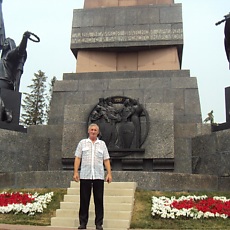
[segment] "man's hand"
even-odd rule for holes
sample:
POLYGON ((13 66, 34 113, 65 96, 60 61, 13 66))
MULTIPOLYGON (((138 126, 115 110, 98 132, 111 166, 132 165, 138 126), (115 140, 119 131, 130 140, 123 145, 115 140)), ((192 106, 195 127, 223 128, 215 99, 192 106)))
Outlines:
POLYGON ((107 174, 106 179, 106 181, 107 183, 111 183, 112 181, 112 175, 111 174, 107 174))
POLYGON ((77 172, 75 172, 73 178, 76 182, 79 182, 80 178, 79 177, 79 173, 77 172))

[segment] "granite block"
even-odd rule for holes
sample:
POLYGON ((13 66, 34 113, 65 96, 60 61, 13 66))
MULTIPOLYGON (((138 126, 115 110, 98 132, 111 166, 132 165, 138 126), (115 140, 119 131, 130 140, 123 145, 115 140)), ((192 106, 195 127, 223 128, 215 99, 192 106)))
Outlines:
POLYGON ((194 77, 184 78, 178 77, 175 77, 171 78, 172 89, 173 88, 177 89, 180 88, 187 89, 185 88, 192 89, 197 89, 198 87, 197 83, 197 79, 194 77))
POLYGON ((28 127, 28 135, 38 136, 45 137, 50 139, 49 159, 48 168, 48 170, 61 170, 62 168, 61 158, 62 156, 62 141, 63 125, 46 125, 40 126, 42 125, 35 125, 37 126, 32 126, 28 127))
POLYGON ((84 12, 80 9, 74 9, 73 12, 74 17, 73 18, 72 23, 72 27, 75 28, 84 26, 82 24, 82 22, 84 18, 83 15, 84 17, 84 12))
POLYGON ((147 138, 145 142, 141 148, 145 148, 145 158, 174 158, 174 137, 173 110, 173 105, 171 104, 166 104, 164 105, 160 104, 150 103, 145 105, 146 110, 148 111, 150 122, 149 133, 147 138))
POLYGON ((133 172, 135 171, 129 172, 122 172, 117 171, 113 172, 113 180, 114 182, 119 181, 138 182, 137 183, 138 188, 146 190, 160 190, 161 188, 160 186, 159 173, 138 172, 133 172))
POLYGON ((219 173, 219 176, 230 176, 230 149, 228 149, 228 151, 221 152, 217 155, 219 155, 220 165, 219 163, 220 167, 218 171, 220 172, 219 173))
POLYGON ((109 88, 109 80, 105 80, 106 79, 102 80, 89 80, 79 81, 79 90, 82 91, 93 91, 97 90, 98 91, 105 90, 109 88))
POLYGON ((174 112, 173 111, 173 104, 169 103, 146 103, 145 106, 146 111, 147 109, 151 122, 152 120, 154 125, 154 121, 173 121, 174 112))
POLYGON ((163 23, 181 23, 182 21, 182 4, 175 4, 169 7, 161 7, 160 10, 160 22, 163 23))
POLYGON ((229 130, 224 131, 217 132, 209 135, 198 136, 192 139, 193 172, 196 173, 211 174, 215 174, 221 176, 230 176, 230 167, 229 163, 230 161, 229 138, 229 130))
POLYGON ((55 81, 54 87, 53 90, 54 92, 58 92, 60 91, 62 92, 75 91, 79 90, 79 82, 76 80, 71 80, 67 81, 55 81))
POLYGON ((218 184, 218 190, 220 191, 224 191, 229 192, 230 188, 230 177, 219 177, 218 184))
MULTIPOLYGON (((179 113, 179 110, 178 110, 176 111, 175 112, 175 122, 178 123, 182 123, 180 124, 187 123, 202 123, 202 118, 201 114, 183 114, 179 113)), ((200 128, 198 128, 198 132, 200 135, 200 128)))
POLYGON ((216 175, 220 175, 220 169, 222 166, 221 167, 220 156, 217 154, 206 154, 208 155, 203 155, 203 156, 198 158, 198 160, 196 157, 192 157, 192 161, 193 173, 201 174, 216 175))
POLYGON ((201 113, 201 111, 199 97, 198 89, 185 89, 185 114, 193 114, 200 115, 201 113))
POLYGON ((209 124, 205 124, 200 122, 196 122, 198 123, 197 126, 198 131, 198 135, 210 135, 211 133, 211 125, 209 124))
POLYGON ((79 92, 80 91, 76 92, 75 91, 73 92, 66 92, 65 95, 65 105, 78 104, 83 104, 85 101, 85 93, 81 91, 79 92))
POLYGON ((218 132, 215 133, 216 139, 216 151, 221 153, 224 152, 229 152, 230 148, 230 130, 228 129, 229 130, 225 130, 218 132))
POLYGON ((200 136, 193 138, 192 139, 192 155, 194 156, 198 156, 202 157, 208 154, 213 155, 216 153, 216 138, 214 134, 210 134, 212 135, 206 135, 200 136))
MULTIPOLYGON (((126 10, 125 15, 125 25, 129 26, 130 25, 137 25, 138 22, 137 11, 135 8, 131 8, 128 10, 126 10)), ((141 9, 144 10, 141 12, 145 13, 146 11, 145 9, 141 9)))
POLYGON ((93 105, 85 104, 87 105, 72 105, 70 106, 66 105, 65 108, 64 125, 63 130, 62 151, 62 157, 73 157, 75 152, 76 146, 79 141, 84 138, 87 138, 88 134, 87 133, 87 125, 88 117, 93 107, 93 105))
POLYGON ((164 103, 164 91, 162 89, 158 88, 152 88, 154 89, 149 88, 151 89, 146 89, 145 92, 144 99, 144 103, 164 103))
POLYGON ((174 158, 174 139, 173 126, 173 122, 171 121, 150 121, 150 129, 149 134, 145 142, 142 147, 145 148, 145 158, 174 158), (156 133, 155 129, 156 130, 158 131, 156 133))
POLYGON ((15 182, 15 187, 20 188, 66 188, 70 187, 70 181, 72 180, 73 176, 73 172, 65 171, 51 171, 47 172, 43 171, 45 172, 22 172, 15 175, 16 183, 15 182))
POLYGON ((140 78, 140 88, 148 89, 157 88, 170 88, 171 86, 171 79, 168 77, 154 77, 152 78, 140 78))
POLYGON ((51 106, 49 117, 49 119, 48 124, 51 125, 56 124, 54 125, 63 124, 64 109, 65 99, 65 93, 63 92, 56 92, 54 91, 52 95, 51 106))
MULTIPOLYGON (((95 9, 90 9, 86 10, 80 10, 83 11, 84 17, 83 17, 84 19, 81 23, 82 27, 92 27, 93 25, 93 19, 96 14, 97 14, 98 10, 98 8, 95 12, 95 9)), ((73 18, 75 18, 75 14, 74 14, 73 18)), ((79 12, 78 10, 77 15, 79 12)), ((77 12, 73 12, 75 13, 77 12)))
POLYGON ((169 174, 164 173, 160 173, 161 189, 161 190, 168 191, 198 191, 201 186, 204 192, 205 191, 216 191, 218 188, 218 178, 217 176, 205 175, 196 175, 188 174, 168 173, 169 174))
POLYGON ((63 76, 64 80, 83 80, 112 79, 131 79, 140 78, 140 83, 142 79, 147 79, 160 78, 164 78, 163 82, 164 80, 165 82, 168 77, 170 79, 175 77, 186 78, 190 77, 190 71, 188 70, 157 70, 153 71, 132 71, 106 72, 99 72, 79 73, 65 73, 63 76))
POLYGON ((116 13, 113 8, 107 8, 105 12, 104 11, 104 16, 106 19, 105 23, 105 27, 115 27, 116 24, 115 23, 116 13))
MULTIPOLYGON (((93 14, 93 17, 91 23, 94 23, 93 24, 93 27, 102 26, 106 26, 106 23, 107 19, 110 19, 110 15, 112 18, 112 13, 111 15, 105 13, 107 12, 107 8, 106 10, 102 8, 98 8, 100 9, 97 9, 97 12, 93 14)), ((91 25, 90 25, 91 26, 92 24, 91 25)))
POLYGON ((175 116, 178 115, 184 115, 185 111, 184 96, 184 90, 182 89, 166 88, 168 89, 164 89, 163 94, 163 101, 166 103, 173 103, 174 105, 174 110, 175 116))
POLYGON ((118 10, 116 10, 115 15, 115 25, 117 26, 121 25, 124 25, 126 18, 126 8, 121 7, 120 6, 118 10))
POLYGON ((140 85, 140 79, 136 78, 137 79, 132 79, 132 81, 129 80, 131 79, 111 79, 109 83, 108 88, 110 90, 114 90, 114 89, 118 90, 127 89, 139 89, 140 85))
POLYGON ((13 133, 9 133, 1 131, 1 148, 0 148, 2 159, 5 160, 0 162, 0 168, 1 172, 10 172, 29 171, 48 170, 48 165, 49 157, 48 155, 50 147, 50 143, 48 138, 38 137, 31 135, 20 133, 17 136, 13 133))
POLYGON ((192 162, 191 157, 192 153, 191 148, 191 139, 189 138, 175 138, 174 147, 175 151, 175 155, 174 160, 175 158, 175 162, 174 166, 175 166, 174 172, 183 173, 192 173, 192 162))
POLYGON ((197 126, 197 124, 195 123, 179 123, 175 124, 175 137, 182 138, 189 138, 196 137, 198 133, 197 126))
POLYGON ((5 172, 1 173, 0 171, 0 187, 1 189, 6 188, 14 188, 15 186, 15 175, 12 173, 7 173, 5 172))

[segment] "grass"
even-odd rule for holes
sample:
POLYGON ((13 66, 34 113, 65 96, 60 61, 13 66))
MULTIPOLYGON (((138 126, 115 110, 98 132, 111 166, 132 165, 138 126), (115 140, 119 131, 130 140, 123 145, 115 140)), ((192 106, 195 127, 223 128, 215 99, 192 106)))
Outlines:
MULTIPOLYGON (((163 219, 151 216, 151 196, 174 196, 178 197, 182 195, 194 194, 195 195, 204 195, 215 196, 213 195, 230 197, 230 193, 210 192, 198 193, 176 192, 165 192, 149 191, 137 190, 135 194, 135 201, 134 210, 131 222, 131 228, 133 229, 137 228, 142 229, 230 229, 230 219, 220 219, 222 218, 208 219, 197 220, 187 219, 183 218, 174 220, 167 219, 163 219)), ((23 189, 19 192, 28 192, 33 193, 37 192, 41 194, 47 193, 53 191, 54 195, 52 202, 48 206, 42 214, 37 214, 34 216, 28 216, 24 214, 0 214, 0 223, 5 224, 35 225, 41 226, 45 226, 50 225, 50 221, 51 217, 55 216, 55 211, 60 207, 60 203, 66 193, 66 189, 23 189)), ((3 190, 9 192, 18 191, 20 190, 14 190, 3 190)))

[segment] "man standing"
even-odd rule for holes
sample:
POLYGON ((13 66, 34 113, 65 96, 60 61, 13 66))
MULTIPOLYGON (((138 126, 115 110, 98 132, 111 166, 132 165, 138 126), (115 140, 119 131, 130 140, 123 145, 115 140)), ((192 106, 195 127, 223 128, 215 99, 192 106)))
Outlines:
POLYGON ((91 193, 92 188, 93 190, 95 209, 95 221, 96 229, 103 230, 104 204, 103 206, 104 186, 104 165, 107 171, 106 182, 112 182, 112 178, 111 169, 108 150, 106 146, 104 141, 98 139, 99 131, 99 126, 96 124, 89 124, 88 130, 89 138, 81 140, 78 145, 75 154, 74 170, 74 174, 73 178, 77 183, 80 179, 80 204, 79 217, 80 225, 77 229, 86 229, 88 221, 89 208, 91 193), (78 171, 80 166, 81 163, 80 176, 78 171))

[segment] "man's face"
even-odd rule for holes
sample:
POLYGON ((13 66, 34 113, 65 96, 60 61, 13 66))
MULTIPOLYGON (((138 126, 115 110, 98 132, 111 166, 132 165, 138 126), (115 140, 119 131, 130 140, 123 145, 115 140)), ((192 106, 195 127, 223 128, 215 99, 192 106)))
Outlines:
POLYGON ((97 126, 91 126, 88 130, 89 137, 92 141, 93 140, 97 139, 98 133, 99 135, 99 130, 97 126))

